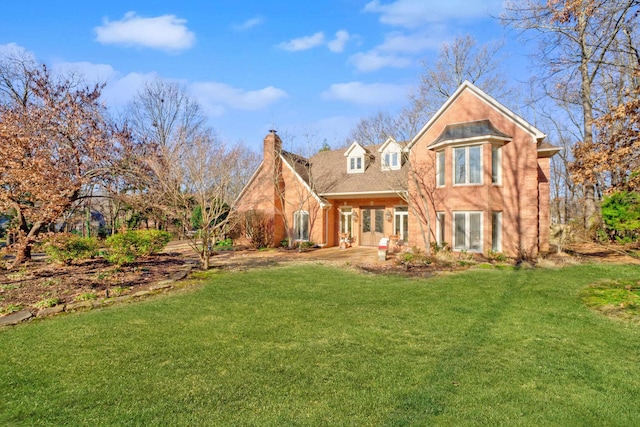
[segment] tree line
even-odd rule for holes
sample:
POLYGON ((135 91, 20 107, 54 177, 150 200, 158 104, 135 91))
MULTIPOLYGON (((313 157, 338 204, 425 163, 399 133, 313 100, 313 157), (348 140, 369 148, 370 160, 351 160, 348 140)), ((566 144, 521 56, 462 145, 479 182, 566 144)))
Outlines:
POLYGON ((87 85, 79 75, 55 73, 28 55, 18 52, 0 58, 0 212, 8 222, 8 228, 13 237, 11 248, 15 255, 8 268, 15 268, 30 258, 32 249, 48 232, 59 231, 78 213, 89 221, 92 210, 99 210, 105 217, 104 235, 142 226, 170 230, 187 239, 198 254, 204 268, 208 268, 211 247, 233 227, 230 205, 248 179, 257 162, 257 156, 241 144, 231 145, 222 140, 207 124, 201 108, 179 84, 159 79, 149 82, 137 93, 125 112, 116 117, 108 112, 101 99, 103 84, 87 85))

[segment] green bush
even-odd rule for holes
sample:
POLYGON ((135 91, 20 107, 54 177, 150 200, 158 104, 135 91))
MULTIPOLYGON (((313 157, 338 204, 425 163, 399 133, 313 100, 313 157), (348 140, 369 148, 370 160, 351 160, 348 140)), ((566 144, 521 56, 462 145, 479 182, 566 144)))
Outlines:
POLYGON ((604 198, 601 208, 602 219, 609 235, 611 239, 616 240, 622 243, 626 243, 637 240, 640 235, 640 194, 631 192, 625 192, 624 191, 614 193, 604 198))
POLYGON ((171 234, 165 231, 157 230, 134 230, 112 235, 106 240, 108 251, 106 258, 110 263, 120 265, 131 263, 138 257, 160 252, 171 239, 171 234))
POLYGON ((233 246, 233 240, 230 238, 226 238, 226 239, 218 241, 216 244, 216 246, 221 247, 229 247, 233 246))
POLYGON ((396 264, 401 265, 408 269, 414 267, 425 267, 433 263, 433 259, 421 251, 420 248, 414 246, 411 251, 404 251, 397 255, 396 260, 396 264))
POLYGON ((60 233, 54 235, 44 243, 44 248, 45 252, 51 260, 58 263, 69 264, 73 261, 78 260, 91 258, 96 255, 100 246, 99 242, 96 238, 88 237, 83 237, 69 233, 60 233))

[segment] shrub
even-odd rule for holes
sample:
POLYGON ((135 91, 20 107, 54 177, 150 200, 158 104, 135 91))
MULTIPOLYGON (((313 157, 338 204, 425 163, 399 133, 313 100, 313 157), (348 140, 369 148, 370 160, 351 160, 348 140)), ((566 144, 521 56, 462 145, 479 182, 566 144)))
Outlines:
POLYGON ((489 250, 486 255, 487 259, 499 262, 504 262, 508 260, 507 256, 503 253, 497 251, 491 250, 489 250))
POLYGON ((233 246, 233 240, 230 238, 226 238, 226 239, 218 241, 216 244, 217 247, 229 247, 233 246))
POLYGON ((159 252, 164 248, 171 238, 170 232, 158 230, 134 230, 113 235, 106 239, 108 250, 106 258, 110 263, 121 265, 130 263, 140 256, 147 256, 151 254, 159 252))
POLYGON ((447 242, 443 242, 439 244, 433 240, 430 244, 432 251, 433 254, 445 253, 446 254, 450 253, 450 248, 447 242))
POLYGON ((137 230, 132 232, 136 235, 136 248, 140 256, 147 256, 162 251, 171 239, 171 234, 165 231, 159 230, 137 230))
POLYGON ((622 243, 628 243, 637 240, 640 234, 640 194, 636 193, 623 191, 614 193, 604 198, 601 208, 602 219, 610 237, 622 243))
POLYGON ((407 269, 413 267, 424 267, 429 265, 433 263, 433 259, 428 256, 420 250, 420 248, 414 246, 411 251, 406 251, 399 254, 396 259, 396 263, 403 266, 407 269))
POLYGON ((83 237, 69 233, 58 233, 44 243, 44 249, 46 253, 52 261, 69 265, 72 261, 91 258, 96 255, 100 245, 96 238, 87 237, 83 237))
POLYGON ((252 210, 244 213, 244 217, 241 223, 240 232, 246 238, 249 245, 254 249, 258 249, 270 246, 273 242, 273 235, 274 229, 273 218, 272 218, 264 213, 265 212, 252 210))

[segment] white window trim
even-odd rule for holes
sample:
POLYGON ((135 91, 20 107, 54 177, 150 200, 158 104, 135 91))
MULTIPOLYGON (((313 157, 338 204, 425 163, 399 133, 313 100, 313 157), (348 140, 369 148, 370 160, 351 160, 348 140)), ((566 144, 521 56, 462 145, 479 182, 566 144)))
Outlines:
POLYGON ((484 220, 483 218, 484 216, 482 211, 454 211, 452 215, 452 225, 451 229, 452 235, 452 249, 455 251, 464 251, 478 253, 482 253, 484 245, 484 232, 483 228, 484 220), (470 232, 471 234, 470 225, 470 214, 480 214, 480 248, 476 250, 477 249, 469 249, 469 243, 471 240, 470 232), (465 243, 466 243, 464 248, 459 248, 456 239, 456 224, 455 220, 456 214, 465 214, 465 243))
POLYGON ((309 212, 305 210, 299 210, 295 211, 293 215, 294 241, 309 241, 310 228, 309 219, 309 212), (299 238, 300 230, 301 232, 302 227, 300 227, 301 223, 301 218, 305 218, 305 214, 307 219, 307 228, 306 226, 307 234, 306 239, 302 236, 304 238, 299 238))
POLYGON ((502 177, 503 173, 502 160, 502 147, 504 146, 498 145, 492 145, 491 158, 491 177, 492 185, 498 186, 502 185, 502 177), (493 165, 494 153, 497 153, 498 160, 498 164, 497 181, 493 183, 493 165))
POLYGON ((492 224, 491 228, 492 238, 492 250, 498 252, 502 252, 502 227, 503 229, 502 212, 500 211, 492 211, 492 224), (497 241, 497 245, 494 241, 493 236, 494 233, 493 222, 494 215, 497 215, 498 219, 498 226, 497 241))
POLYGON ((339 220, 339 233, 346 233, 343 229, 343 215, 349 218, 348 219, 348 220, 351 224, 351 233, 350 237, 353 237, 353 208, 350 206, 343 206, 339 208, 340 215, 339 220))
POLYGON ((452 182, 454 186, 474 186, 483 185, 484 178, 483 161, 483 144, 477 144, 473 145, 461 146, 452 148, 452 182), (480 147, 480 163, 479 167, 480 171, 480 183, 470 183, 469 180, 470 176, 469 159, 469 149, 473 147, 480 147), (467 166, 465 169, 465 183, 456 183, 456 159, 455 150, 464 148, 465 152, 465 165, 467 166))
MULTIPOLYGON (((398 216, 402 216, 404 221, 407 225, 407 234, 409 233, 408 228, 408 223, 409 215, 408 206, 394 206, 393 223, 393 232, 395 233, 396 229, 398 228, 397 219, 398 216), (404 210, 399 211, 398 208, 402 209, 404 210)), ((403 242, 408 242, 408 236, 403 235, 401 227, 401 235, 398 236, 403 242)))
POLYGON ((444 187, 446 183, 445 171, 446 169, 446 159, 444 150, 436 151, 436 187, 444 187), (439 158, 443 159, 442 164, 443 170, 440 170, 441 167, 439 158), (439 177, 442 176, 442 183, 439 182, 439 177))
POLYGON ((347 172, 350 173, 364 173, 365 167, 365 161, 364 156, 350 156, 349 158, 348 156, 347 168, 347 172), (360 160, 360 168, 357 167, 358 160, 360 160), (353 158, 354 166, 352 169, 351 164, 353 158))
POLYGON ((443 231, 445 219, 445 212, 443 211, 440 211, 436 212, 436 241, 437 245, 442 246, 443 242, 442 238, 444 235, 443 231), (439 220, 440 216, 442 219, 442 221, 439 220))
POLYGON ((382 153, 381 158, 381 169, 386 171, 387 170, 397 170, 401 169, 401 163, 400 152, 396 150, 387 150, 382 153), (396 157, 396 163, 397 164, 393 165, 393 158, 394 154, 396 157), (391 161, 390 164, 385 160, 388 155, 391 161))

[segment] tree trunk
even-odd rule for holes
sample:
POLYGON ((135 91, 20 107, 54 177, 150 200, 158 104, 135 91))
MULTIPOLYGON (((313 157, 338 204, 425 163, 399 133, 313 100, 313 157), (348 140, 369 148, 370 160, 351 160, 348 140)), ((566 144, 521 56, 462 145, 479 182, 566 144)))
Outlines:
MULTIPOLYGON (((583 113, 584 143, 589 147, 593 141, 593 130, 592 132, 593 120, 592 96, 591 85, 592 79, 590 75, 589 64, 589 55, 586 43, 587 20, 586 11, 582 10, 578 17, 578 30, 580 35, 581 49, 581 62, 580 66, 581 82, 581 98, 583 113)), ((584 183, 585 209, 585 226, 589 229, 594 224, 596 212, 595 187, 595 182, 588 181, 584 183)))
POLYGON ((41 222, 37 222, 31 228, 26 236, 18 238, 18 242, 16 246, 16 256, 13 262, 7 268, 11 270, 21 265, 26 261, 31 259, 31 254, 32 246, 43 225, 41 222))

